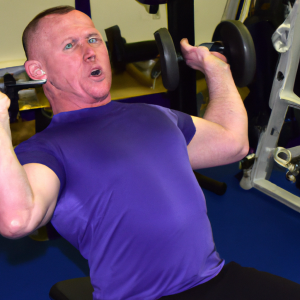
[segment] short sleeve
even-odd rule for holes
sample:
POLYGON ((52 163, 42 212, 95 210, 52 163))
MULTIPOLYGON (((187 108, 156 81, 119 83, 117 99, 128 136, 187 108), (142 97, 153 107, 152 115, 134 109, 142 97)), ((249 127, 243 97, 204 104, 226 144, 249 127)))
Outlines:
POLYGON ((196 132, 196 128, 193 121, 191 116, 185 113, 175 110, 156 105, 149 105, 153 107, 154 107, 162 112, 170 119, 174 122, 181 131, 186 141, 187 146, 190 143, 196 132))
POLYGON ((65 171, 63 165, 60 161, 55 153, 51 147, 42 141, 33 137, 32 138, 22 143, 15 148, 15 152, 18 159, 21 165, 32 163, 36 163, 44 165, 51 169, 58 177, 60 181, 60 189, 61 191, 65 184, 65 171))
POLYGON ((188 145, 194 136, 196 132, 196 129, 191 116, 185 113, 178 111, 174 110, 170 110, 178 117, 177 125, 182 132, 186 140, 187 145, 188 145))

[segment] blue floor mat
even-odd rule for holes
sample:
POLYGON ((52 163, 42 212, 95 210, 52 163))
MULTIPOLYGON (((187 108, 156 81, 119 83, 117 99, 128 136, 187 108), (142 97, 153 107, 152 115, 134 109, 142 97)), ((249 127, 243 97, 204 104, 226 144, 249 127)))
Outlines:
MULTIPOLYGON (((249 266, 281 276, 300 283, 300 274, 299 270, 300 262, 300 240, 299 236, 300 226, 300 214, 257 190, 253 189, 246 191, 239 187, 239 182, 235 176, 239 171, 238 164, 234 164, 226 166, 202 170, 202 174, 213 178, 213 179, 225 182, 228 186, 227 193, 223 196, 215 196, 212 192, 204 191, 207 201, 208 213, 212 226, 216 246, 220 256, 228 262, 235 261, 244 266, 249 266)), ((270 181, 296 194, 300 194, 300 190, 295 185, 288 182, 285 178, 285 173, 274 170, 271 176, 270 181)))

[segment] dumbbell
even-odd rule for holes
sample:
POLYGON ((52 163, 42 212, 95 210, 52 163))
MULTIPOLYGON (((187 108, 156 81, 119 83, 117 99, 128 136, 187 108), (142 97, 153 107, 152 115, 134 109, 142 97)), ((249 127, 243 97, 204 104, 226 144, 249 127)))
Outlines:
POLYGON ((105 32, 107 37, 107 41, 112 63, 114 70, 119 71, 124 71, 127 63, 131 63, 135 62, 148 60, 156 58, 159 54, 157 46, 155 40, 149 41, 145 41, 133 43, 126 43, 126 40, 121 36, 121 32, 119 27, 116 25, 109 28, 105 29, 105 32))
POLYGON ((18 92, 23 89, 34 88, 46 83, 47 79, 41 80, 23 81, 17 82, 13 76, 13 75, 9 74, 5 74, 4 77, 4 93, 10 98, 11 102, 9 109, 10 120, 11 122, 15 122, 16 121, 19 110, 19 106, 18 102, 19 98, 18 92))
MULTIPOLYGON (((201 46, 205 46, 211 51, 219 52, 226 57, 231 69, 232 75, 236 85, 239 87, 243 87, 249 85, 253 80, 256 68, 256 57, 255 50, 252 38, 247 28, 239 21, 231 20, 227 20, 221 22, 216 28, 213 35, 212 42, 199 45, 201 46)), ((161 63, 162 77, 165 88, 172 91, 176 89, 179 83, 180 78, 178 62, 183 60, 181 53, 176 53, 175 47, 170 34, 166 28, 162 28, 154 33, 155 39, 159 50, 161 63)))

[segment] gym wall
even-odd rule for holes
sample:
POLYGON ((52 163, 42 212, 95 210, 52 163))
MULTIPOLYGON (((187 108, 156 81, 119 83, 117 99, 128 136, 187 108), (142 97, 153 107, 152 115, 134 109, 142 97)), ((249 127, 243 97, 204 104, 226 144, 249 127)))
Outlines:
MULTIPOLYGON (((167 27, 167 18, 166 5, 161 5, 159 13, 159 16, 154 16, 148 14, 144 6, 136 1, 132 0, 90 0, 91 6, 92 18, 97 28, 106 40, 104 29, 114 25, 119 25, 122 35, 129 42, 133 42, 145 40, 152 40, 154 31, 162 27, 167 27)), ((75 5, 75 0, 28 0, 24 1, 16 0, 0 0, 0 23, 1 33, 0 68, 21 65, 25 62, 25 57, 21 42, 22 33, 25 27, 32 18, 44 9, 59 5, 75 5)), ((196 45, 205 42, 210 41, 214 29, 221 19, 227 0, 195 0, 195 35, 196 45)))

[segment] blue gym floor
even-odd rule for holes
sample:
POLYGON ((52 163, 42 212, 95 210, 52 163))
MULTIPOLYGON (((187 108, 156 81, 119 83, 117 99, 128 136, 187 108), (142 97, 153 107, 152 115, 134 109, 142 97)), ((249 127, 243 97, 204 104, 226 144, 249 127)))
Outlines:
MULTIPOLYGON (((201 174, 226 183, 228 187, 224 196, 218 196, 209 191, 204 190, 207 202, 208 214, 212 225, 216 247, 222 258, 229 262, 233 260, 244 266, 249 266, 281 276, 300 283, 300 214, 262 193, 254 189, 247 191, 240 188, 237 177, 239 173, 238 162, 230 165, 201 170, 201 174)), ((63 239, 41 242, 34 241, 27 237, 17 240, 9 240, 0 236, 0 300, 30 300, 34 299, 43 300, 49 299, 48 293, 52 285, 58 281, 66 279, 87 276, 89 271, 87 262, 80 256, 79 252, 63 239)), ((300 194, 300 190, 293 185, 286 181, 284 172, 277 170, 272 173, 271 181, 287 189, 295 194, 300 194)))

